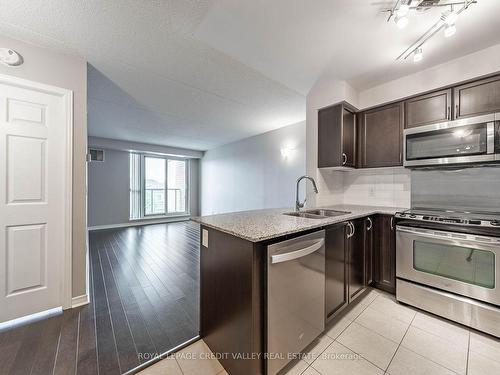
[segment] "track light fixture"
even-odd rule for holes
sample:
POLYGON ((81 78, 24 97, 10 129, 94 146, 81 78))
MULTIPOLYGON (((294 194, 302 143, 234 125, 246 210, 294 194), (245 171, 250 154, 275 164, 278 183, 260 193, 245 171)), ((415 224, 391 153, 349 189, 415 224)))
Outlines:
POLYGON ((413 61, 416 63, 422 60, 423 58, 423 52, 422 48, 419 48, 415 50, 413 58, 413 61))
POLYGON ((404 28, 408 25, 409 21, 407 17, 405 16, 401 17, 397 16, 395 18, 395 22, 399 29, 403 29, 404 28))
POLYGON ((414 63, 423 59, 422 46, 430 39, 443 29, 445 38, 453 36, 456 32, 456 22, 459 16, 473 4, 477 4, 478 0, 450 0, 446 2, 434 1, 420 1, 417 5, 411 0, 397 0, 393 7, 383 11, 389 13, 388 21, 395 15, 395 22, 401 29, 407 26, 410 11, 417 10, 425 11, 430 8, 435 8, 444 7, 449 9, 442 12, 436 23, 431 27, 420 37, 401 54, 396 59, 406 59, 412 55, 414 63))
POLYGON ((410 8, 410 5, 408 4, 401 4, 398 9, 397 12, 397 16, 402 17, 406 16, 409 12, 410 8))
POLYGON ((444 30, 444 34, 446 38, 448 38, 452 36, 456 33, 456 26, 453 24, 446 26, 444 30))

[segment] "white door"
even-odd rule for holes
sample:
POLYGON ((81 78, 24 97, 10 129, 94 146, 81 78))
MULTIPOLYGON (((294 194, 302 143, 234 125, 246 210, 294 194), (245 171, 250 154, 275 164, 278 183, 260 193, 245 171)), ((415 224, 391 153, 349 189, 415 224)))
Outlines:
POLYGON ((0 307, 0 323, 61 306, 67 288, 64 284, 65 258, 70 244, 68 234, 70 230, 68 212, 71 185, 68 179, 71 171, 71 152, 67 146, 71 139, 71 108, 72 96, 70 91, 38 84, 5 76, 0 76, 0 307))

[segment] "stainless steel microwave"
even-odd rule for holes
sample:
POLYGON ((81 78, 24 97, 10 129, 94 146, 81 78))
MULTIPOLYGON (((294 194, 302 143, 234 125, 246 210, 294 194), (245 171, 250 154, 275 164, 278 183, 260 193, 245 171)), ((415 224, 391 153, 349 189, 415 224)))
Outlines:
POLYGON ((500 161, 500 113, 497 113, 463 119, 407 129, 404 132, 404 167, 419 167, 461 164, 484 163, 500 161))

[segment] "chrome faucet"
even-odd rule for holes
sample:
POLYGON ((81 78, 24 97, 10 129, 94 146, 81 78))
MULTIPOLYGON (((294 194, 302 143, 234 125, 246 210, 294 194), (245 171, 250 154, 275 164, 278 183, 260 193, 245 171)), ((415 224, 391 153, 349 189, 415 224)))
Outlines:
POLYGON ((303 202, 299 202, 299 184, 302 179, 306 179, 310 180, 313 185, 313 188, 316 194, 318 191, 315 180, 312 177, 305 175, 298 178, 296 184, 296 196, 295 209, 297 212, 301 210, 300 209, 304 207, 307 199, 307 196, 305 197, 303 202))

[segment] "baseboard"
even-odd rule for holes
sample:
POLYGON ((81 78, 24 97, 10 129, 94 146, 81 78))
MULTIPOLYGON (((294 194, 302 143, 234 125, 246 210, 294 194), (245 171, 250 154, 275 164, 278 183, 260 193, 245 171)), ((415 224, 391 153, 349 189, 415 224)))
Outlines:
POLYGON ((89 298, 88 294, 83 294, 85 295, 82 295, 75 297, 72 298, 71 308, 74 308, 79 307, 85 305, 89 303, 89 298))
POLYGON ((180 216, 178 217, 174 217, 158 219, 136 220, 125 223, 102 225, 88 227, 89 232, 90 231, 120 228, 126 227, 146 225, 153 224, 157 224, 174 222, 185 221, 189 220, 190 216, 180 216))

